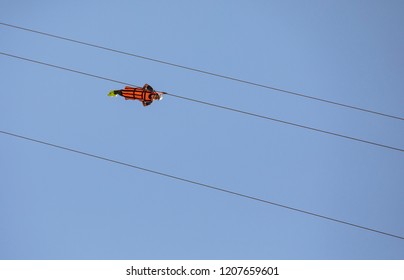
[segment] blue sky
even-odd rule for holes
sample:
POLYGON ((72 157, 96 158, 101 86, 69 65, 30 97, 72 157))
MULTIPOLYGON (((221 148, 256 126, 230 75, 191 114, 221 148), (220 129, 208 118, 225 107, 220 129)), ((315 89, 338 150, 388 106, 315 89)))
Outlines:
MULTIPOLYGON (((84 76, 1 56, 0 129, 234 191, 398 235, 404 236, 404 155, 399 152, 169 97, 146 108, 139 103, 106 97, 107 93, 124 85, 84 76)), ((0 259, 404 259, 404 241, 200 187, 0 134, 0 259)), ((81 1, 8 1, 0 0, 0 19, 4 22, 243 79, 250 81, 399 116, 404 116, 404 30, 403 1, 81 1)), ((400 148, 404 147, 404 123, 399 120, 364 113, 143 60, 125 56, 0 26, 1 51, 139 85, 149 83, 156 89, 400 148)))

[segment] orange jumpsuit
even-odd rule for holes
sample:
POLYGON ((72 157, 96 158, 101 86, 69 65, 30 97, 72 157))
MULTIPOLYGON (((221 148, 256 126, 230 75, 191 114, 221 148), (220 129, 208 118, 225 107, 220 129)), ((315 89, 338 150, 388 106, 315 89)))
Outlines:
POLYGON ((147 84, 145 84, 143 88, 138 87, 136 88, 125 86, 125 88, 117 92, 118 94, 122 96, 127 100, 138 100, 143 103, 144 107, 149 105, 153 102, 152 95, 154 95, 155 94, 153 88, 147 84))

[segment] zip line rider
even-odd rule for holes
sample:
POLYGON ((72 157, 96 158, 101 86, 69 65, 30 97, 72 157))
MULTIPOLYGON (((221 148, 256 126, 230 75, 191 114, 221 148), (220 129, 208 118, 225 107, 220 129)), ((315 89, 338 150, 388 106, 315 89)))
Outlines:
POLYGON ((143 106, 148 106, 155 100, 162 100, 163 98, 163 94, 165 94, 165 92, 156 92, 150 85, 146 84, 142 87, 135 87, 125 86, 125 88, 120 90, 113 90, 109 92, 108 96, 117 97, 115 96, 119 95, 125 98, 125 100, 138 100, 142 102, 143 106))

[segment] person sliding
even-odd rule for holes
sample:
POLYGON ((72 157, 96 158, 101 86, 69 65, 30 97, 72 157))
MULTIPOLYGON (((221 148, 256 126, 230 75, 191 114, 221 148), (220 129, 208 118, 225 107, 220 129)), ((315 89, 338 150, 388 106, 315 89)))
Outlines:
POLYGON ((142 87, 135 87, 125 86, 125 88, 120 90, 113 90, 109 92, 108 96, 110 96, 114 97, 118 95, 119 95, 125 98, 125 100, 136 100, 140 101, 143 105, 144 106, 149 106, 155 100, 162 100, 163 98, 163 94, 165 94, 165 92, 160 92, 154 91, 154 90, 150 85, 146 84, 142 87))

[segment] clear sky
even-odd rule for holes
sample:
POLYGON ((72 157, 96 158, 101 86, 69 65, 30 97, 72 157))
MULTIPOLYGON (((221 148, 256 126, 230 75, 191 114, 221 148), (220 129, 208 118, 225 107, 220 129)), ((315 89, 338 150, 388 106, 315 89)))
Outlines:
MULTIPOLYGON (((0 55, 0 129, 196 181, 394 234, 404 236, 404 153, 198 104, 168 96, 146 108, 137 102, 107 97, 107 93, 124 85, 55 69, 0 55)), ((15 138, 0 134, 0 259, 404 259, 404 241, 254 201, 15 138)), ((0 21, 280 88, 403 117, 404 113, 404 1, 52 1, 0 0, 0 21)), ((138 85, 150 84, 156 89, 404 149, 404 121, 356 111, 122 55, 0 26, 0 51, 46 62, 138 85)))

